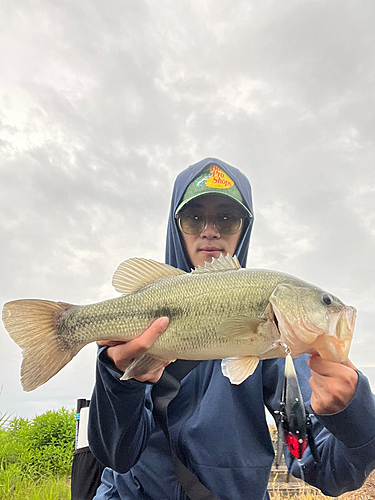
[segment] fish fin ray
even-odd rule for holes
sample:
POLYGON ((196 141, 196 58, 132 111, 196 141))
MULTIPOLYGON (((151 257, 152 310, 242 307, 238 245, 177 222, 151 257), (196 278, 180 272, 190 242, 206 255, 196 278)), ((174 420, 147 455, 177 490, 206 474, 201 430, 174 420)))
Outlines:
POLYGON ((186 274, 186 272, 163 263, 160 263, 150 259, 140 258, 132 258, 125 261, 119 265, 114 274, 112 280, 112 284, 118 293, 127 294, 131 294, 136 292, 141 288, 146 285, 161 278, 186 274))
POLYGON ((222 360, 221 365, 222 372, 225 377, 229 378, 230 382, 235 385, 239 385, 251 375, 253 374, 258 365, 259 361, 258 357, 252 356, 242 356, 238 357, 226 358, 222 360))
POLYGON ((22 299, 6 303, 3 308, 2 318, 4 325, 10 336, 23 350, 23 358, 21 368, 21 382, 23 389, 28 393, 46 382, 65 366, 79 351, 84 344, 75 347, 71 349, 64 347, 57 334, 58 322, 60 316, 72 305, 61 302, 33 299, 22 299))
POLYGON ((132 378, 138 377, 147 373, 161 368, 165 366, 166 364, 176 360, 168 360, 158 357, 152 356, 146 353, 138 357, 134 359, 134 360, 125 371, 123 375, 120 378, 120 380, 128 380, 132 378))
POLYGON ((258 330, 259 328, 267 323, 267 320, 263 319, 249 317, 244 315, 239 316, 231 317, 223 321, 218 327, 216 332, 218 336, 222 336, 226 338, 234 338, 239 340, 244 339, 248 339, 252 337, 257 338, 259 333, 258 330))
POLYGON ((280 343, 276 343, 274 344, 273 344, 261 354, 259 354, 259 358, 263 360, 268 359, 272 359, 280 357, 285 357, 286 355, 286 351, 284 345, 278 344, 280 343))
POLYGON ((232 270, 238 270, 242 268, 238 260, 237 255, 232 257, 229 253, 225 257, 221 253, 219 259, 212 258, 212 262, 205 262, 205 266, 199 266, 192 270, 192 274, 198 274, 212 272, 232 270))

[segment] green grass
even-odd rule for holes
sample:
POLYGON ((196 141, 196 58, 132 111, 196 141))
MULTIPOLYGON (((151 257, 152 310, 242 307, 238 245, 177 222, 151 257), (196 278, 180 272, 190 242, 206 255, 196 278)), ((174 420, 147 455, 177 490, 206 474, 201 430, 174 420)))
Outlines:
POLYGON ((55 478, 41 479, 37 482, 18 477, 14 475, 9 477, 9 475, 4 478, 6 482, 0 486, 0 496, 1 500, 70 500, 70 487, 67 481, 67 478, 55 478))
MULTIPOLYGON (((69 480, 74 449, 75 431, 75 411, 63 409, 56 411, 49 411, 31 420, 16 418, 11 419, 0 413, 0 500, 70 500, 70 487, 69 480)), ((375 497, 373 493, 375 489, 375 475, 372 476, 365 491, 345 495, 339 498, 343 500, 365 500, 375 497)), ((330 498, 323 495, 292 495, 288 497, 281 497, 275 489, 271 498, 275 500, 329 500, 330 498)))
POLYGON ((75 411, 63 409, 56 411, 49 411, 31 420, 16 418, 6 420, 0 418, 0 500, 68 500, 70 496, 70 488, 67 482, 67 477, 70 476, 75 436, 75 411))

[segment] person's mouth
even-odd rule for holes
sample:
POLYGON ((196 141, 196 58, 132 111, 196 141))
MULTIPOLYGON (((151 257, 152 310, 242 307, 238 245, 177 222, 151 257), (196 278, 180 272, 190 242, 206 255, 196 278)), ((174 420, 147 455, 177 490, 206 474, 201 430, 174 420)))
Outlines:
POLYGON ((203 255, 209 257, 219 258, 221 253, 225 253, 222 248, 220 248, 213 246, 206 246, 201 248, 200 247, 199 252, 203 255))

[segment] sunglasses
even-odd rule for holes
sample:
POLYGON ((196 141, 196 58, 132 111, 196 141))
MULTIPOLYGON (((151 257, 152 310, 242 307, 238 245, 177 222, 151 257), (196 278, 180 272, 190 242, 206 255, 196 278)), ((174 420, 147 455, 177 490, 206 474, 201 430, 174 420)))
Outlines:
POLYGON ((238 233, 242 229, 244 218, 241 214, 229 214, 225 213, 207 217, 201 214, 185 212, 186 213, 178 214, 176 216, 180 230, 184 233, 190 235, 197 235, 206 229, 209 220, 211 220, 217 231, 222 235, 233 235, 238 233))

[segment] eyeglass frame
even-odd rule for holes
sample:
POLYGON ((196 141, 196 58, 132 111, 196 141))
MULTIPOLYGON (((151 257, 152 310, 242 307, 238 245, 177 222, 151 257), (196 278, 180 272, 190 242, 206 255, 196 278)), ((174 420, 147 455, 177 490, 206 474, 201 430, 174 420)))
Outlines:
POLYGON ((210 220, 212 221, 215 228, 218 232, 220 234, 222 234, 226 236, 231 236, 237 234, 243 229, 244 225, 244 221, 247 217, 248 218, 247 214, 238 216, 240 220, 240 225, 238 229, 235 233, 226 234, 221 232, 217 226, 213 221, 213 219, 218 216, 217 215, 213 215, 205 216, 205 224, 203 228, 199 231, 196 233, 190 234, 192 233, 186 233, 183 229, 181 223, 181 213, 177 213, 179 214, 175 214, 175 219, 177 219, 179 229, 180 229, 182 233, 190 235, 197 235, 201 234, 207 227, 209 219, 210 220))

